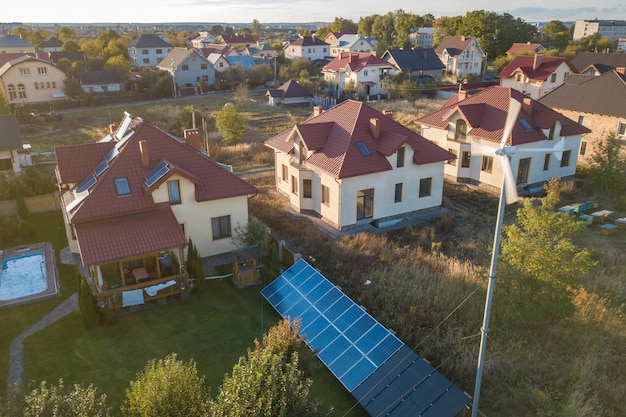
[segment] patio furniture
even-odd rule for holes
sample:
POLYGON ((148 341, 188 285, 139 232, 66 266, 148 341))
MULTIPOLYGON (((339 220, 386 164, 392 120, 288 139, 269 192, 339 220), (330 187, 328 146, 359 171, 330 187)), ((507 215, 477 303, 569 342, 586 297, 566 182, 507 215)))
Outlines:
POLYGON ((139 283, 143 281, 145 281, 149 279, 149 275, 147 271, 144 267, 139 267, 141 268, 136 268, 132 270, 132 274, 135 279, 136 282, 139 283))

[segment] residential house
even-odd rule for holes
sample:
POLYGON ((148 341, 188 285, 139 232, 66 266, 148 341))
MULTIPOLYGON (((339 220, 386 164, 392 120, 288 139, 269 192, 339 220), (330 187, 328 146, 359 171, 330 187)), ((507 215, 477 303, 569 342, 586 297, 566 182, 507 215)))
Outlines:
POLYGON ((112 92, 120 92, 124 90, 124 85, 121 81, 116 71, 108 70, 102 70, 98 71, 86 71, 79 73, 79 81, 82 89, 85 93, 100 94, 112 92))
POLYGON ((413 45, 423 48, 432 48, 435 40, 435 33, 441 33, 444 31, 440 28, 422 27, 416 31, 409 34, 409 38, 413 45))
POLYGON ((570 64, 577 69, 577 73, 592 75, 598 75, 621 68, 626 68, 626 54, 620 53, 605 53, 583 52, 579 52, 574 58, 570 60, 570 64))
POLYGON ((527 95, 536 100, 553 90, 564 83, 571 73, 576 72, 575 68, 567 62, 566 58, 560 57, 547 57, 540 54, 536 54, 533 56, 517 56, 497 74, 501 86, 513 88, 527 95))
POLYGON ((57 66, 61 59, 68 59, 72 64, 75 62, 87 62, 87 54, 83 51, 62 51, 58 52, 52 52, 48 53, 48 59, 57 66))
POLYGON ((35 46, 19 37, 12 35, 5 35, 0 37, 0 54, 11 53, 35 53, 36 51, 35 46))
POLYGON ((546 50, 542 45, 538 43, 533 43, 527 42, 525 43, 513 43, 512 46, 505 52, 509 56, 516 56, 522 54, 530 54, 532 55, 542 53, 546 50))
POLYGON ((39 49, 45 52, 59 52, 61 51, 63 46, 63 42, 55 36, 53 36, 47 40, 43 41, 39 44, 39 49))
POLYGON ((225 57, 229 62, 231 68, 238 65, 242 67, 243 71, 247 70, 256 66, 254 59, 250 56, 242 56, 232 55, 225 57))
POLYGON ((33 165, 28 152, 28 146, 23 145, 19 130, 16 116, 13 114, 0 115, 0 130, 2 133, 0 136, 0 174, 20 174, 22 166, 33 165))
POLYGON ((235 47, 241 47, 254 44, 257 42, 253 35, 249 34, 234 34, 230 35, 226 34, 222 34, 218 39, 221 43, 229 45, 235 47))
POLYGON ((419 80, 430 80, 433 82, 441 78, 445 67, 432 48, 423 48, 421 49, 391 49, 382 54, 381 59, 386 60, 395 66, 401 72, 408 73, 412 79, 419 80))
POLYGON ((212 53, 207 56, 207 59, 213 66, 216 72, 223 72, 231 67, 230 63, 224 55, 220 53, 212 53))
POLYGON ((215 41, 215 37, 208 32, 206 31, 201 31, 197 37, 191 39, 190 42, 193 47, 197 49, 201 49, 205 47, 205 45, 209 44, 213 44, 215 41))
POLYGON ((626 37, 621 38, 621 36, 618 40, 617 45, 617 52, 621 53, 625 53, 626 51, 626 37))
POLYGON ((534 191, 551 178, 568 178, 574 175, 582 135, 590 132, 587 128, 514 89, 495 85, 469 97, 464 91, 452 97, 438 110, 417 120, 423 136, 456 155, 459 159, 450 159, 445 168, 445 175, 455 181, 486 185, 500 189, 502 182, 502 167, 495 151, 499 147, 511 99, 520 102, 522 107, 512 130, 506 141, 506 146, 516 146, 517 152, 511 155, 511 164, 519 191, 534 191), (556 154, 552 152, 561 137, 564 141, 563 152, 556 154), (529 148, 546 148, 544 153, 525 151, 529 148))
POLYGON ((49 102, 57 100, 65 100, 64 86, 66 75, 51 62, 25 54, 7 62, 0 68, 0 86, 10 105, 19 105, 49 102))
POLYGON ((62 208, 70 252, 79 255, 83 266, 87 268, 95 287, 99 308, 115 310, 170 296, 188 292, 191 284, 185 267, 187 242, 191 239, 202 258, 235 250, 231 237, 235 226, 248 224, 248 198, 259 191, 199 150, 198 130, 187 130, 187 143, 175 137, 149 122, 126 113, 123 121, 98 143, 65 146, 54 148, 57 159, 56 176, 62 192, 62 208))
POLYGON ((356 34, 343 34, 337 41, 330 45, 330 54, 333 58, 339 56, 343 53, 348 53, 352 52, 359 53, 366 53, 375 54, 375 48, 364 36, 356 34))
POLYGON ((156 34, 142 34, 131 42, 128 47, 129 59, 131 65, 138 68, 143 67, 155 67, 172 51, 172 45, 171 45, 156 34))
POLYGON ((215 70, 213 66, 204 56, 201 52, 196 49, 191 48, 175 47, 170 52, 157 66, 157 69, 168 71, 175 81, 177 88, 204 86, 213 85, 215 82, 215 70))
POLYGON ((396 73, 398 69, 394 65, 387 61, 369 53, 350 53, 344 52, 322 68, 322 73, 325 80, 336 88, 336 96, 341 97, 346 86, 352 86, 357 94, 367 96, 381 94, 387 92, 381 82, 385 77, 396 73))
POLYGON ((455 157, 394 120, 391 112, 383 114, 361 102, 347 100, 324 112, 317 106, 312 117, 288 130, 266 141, 265 145, 274 150, 275 160, 275 184, 277 191, 288 198, 291 206, 299 212, 314 214, 338 230, 344 230, 356 225, 369 224, 380 227, 396 222, 408 213, 431 210, 441 205, 442 198, 444 162, 455 157))
POLYGON ((206 45, 200 50, 204 56, 208 58, 209 55, 214 53, 221 54, 225 56, 240 56, 241 54, 237 49, 231 46, 222 44, 210 44, 206 45))
POLYGON ((573 33, 572 40, 577 41, 583 38, 588 37, 597 33, 603 38, 611 39, 611 40, 616 41, 621 37, 626 37, 626 20, 576 20, 573 33))
POLYGON ((483 60, 487 57, 481 48, 478 40, 474 37, 458 36, 444 36, 435 50, 440 59, 445 66, 447 71, 458 76, 463 77, 468 75, 479 76, 483 70, 483 60))
POLYGON ((303 36, 301 38, 287 42, 284 48, 284 57, 287 59, 294 60, 302 58, 312 61, 325 60, 330 56, 330 45, 314 36, 303 36))
POLYGON ((260 43, 258 41, 256 45, 250 45, 244 48, 241 55, 247 56, 251 56, 255 59, 267 60, 276 58, 278 56, 278 52, 270 45, 266 43, 260 43))
POLYGON ((277 88, 267 90, 266 95, 269 101, 269 105, 274 106, 281 104, 287 105, 294 104, 310 104, 313 98, 313 94, 301 85, 296 80, 289 80, 277 88))
POLYGON ((345 34, 347 34, 347 32, 330 32, 324 37, 323 41, 329 45, 331 45, 336 42, 339 38, 345 34))
POLYGON ((579 152, 579 163, 588 163, 595 150, 596 143, 609 134, 615 134, 622 142, 624 149, 626 149, 626 79, 623 72, 612 70, 599 75, 572 74, 565 83, 540 99, 540 103, 547 106, 569 118, 576 121, 591 130, 582 140, 579 152))

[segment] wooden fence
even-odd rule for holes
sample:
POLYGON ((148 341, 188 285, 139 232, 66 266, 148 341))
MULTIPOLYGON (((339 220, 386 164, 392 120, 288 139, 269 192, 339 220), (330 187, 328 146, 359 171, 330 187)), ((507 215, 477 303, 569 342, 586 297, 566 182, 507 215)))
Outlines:
MULTIPOLYGON (((36 214, 60 210, 61 208, 60 199, 58 191, 53 192, 53 193, 40 196, 28 197, 24 198, 27 209, 32 214, 36 214)), ((9 217, 16 216, 18 212, 17 207, 17 200, 6 200, 4 201, 0 201, 0 216, 9 217)))

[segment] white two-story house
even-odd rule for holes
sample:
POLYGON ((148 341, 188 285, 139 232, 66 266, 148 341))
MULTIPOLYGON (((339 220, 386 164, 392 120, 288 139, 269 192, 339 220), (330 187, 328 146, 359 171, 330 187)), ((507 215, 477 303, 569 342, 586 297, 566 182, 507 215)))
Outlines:
POLYGON ((563 84, 572 73, 577 71, 562 57, 547 57, 540 54, 536 54, 533 56, 516 56, 497 76, 500 80, 500 86, 513 88, 523 93, 536 100, 555 89, 563 84))
POLYGON ((169 72, 175 81, 177 88, 184 88, 213 85, 215 82, 215 69, 212 63, 197 49, 177 47, 172 49, 168 55, 156 65, 158 69, 169 72))
POLYGON ((154 34, 142 34, 128 45, 129 60, 131 65, 138 68, 143 67, 156 67, 159 62, 172 50, 172 45, 171 45, 159 36, 154 34))
POLYGON ((364 36, 357 34, 342 34, 330 47, 330 52, 331 56, 335 57, 339 56, 343 53, 348 53, 352 52, 357 53, 374 53, 374 47, 364 36))
POLYGON ((383 59, 369 53, 353 53, 343 52, 322 68, 322 73, 325 80, 335 88, 335 93, 337 97, 341 97, 344 90, 347 85, 352 84, 355 88, 356 95, 371 95, 384 94, 386 90, 381 81, 387 76, 393 75, 399 70, 393 64, 383 59))
POLYGON ((286 43, 283 49, 285 58, 292 60, 303 58, 310 61, 323 60, 327 59, 330 55, 330 46, 322 40, 317 38, 314 36, 304 36, 286 43))
POLYGON ((408 213, 429 210, 440 206, 442 199, 444 162, 455 156, 393 120, 391 112, 383 114, 361 102, 347 100, 325 112, 316 106, 313 117, 264 142, 275 152, 275 179, 276 189, 289 199, 290 205, 299 212, 312 213, 339 230, 344 230, 356 225, 369 224, 379 227, 395 222, 408 213))
POLYGON ((483 60, 487 57, 481 48, 477 39, 473 37, 459 36, 444 36, 439 44, 435 49, 435 51, 446 68, 446 71, 461 77, 465 76, 469 74, 476 76, 482 74, 483 64, 483 60))

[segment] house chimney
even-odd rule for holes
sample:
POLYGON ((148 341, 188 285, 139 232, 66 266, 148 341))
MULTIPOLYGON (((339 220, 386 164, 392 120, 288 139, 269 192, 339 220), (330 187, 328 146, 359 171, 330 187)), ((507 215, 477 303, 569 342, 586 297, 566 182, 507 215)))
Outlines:
POLYGON ((391 119, 395 118, 394 117, 394 113, 393 110, 383 110, 383 115, 391 119))
POLYGON ((626 68, 624 67, 617 67, 616 66, 615 71, 618 73, 622 75, 626 75, 625 72, 626 72, 626 68))
POLYGON ((542 54, 535 54, 533 64, 533 70, 536 70, 542 64, 543 56, 542 54))
POLYGON ((532 99, 529 97, 524 97, 523 99, 522 106, 523 110, 528 114, 531 115, 532 113, 532 99))
POLYGON ((150 164, 150 158, 148 148, 148 141, 144 140, 139 141, 139 142, 142 164, 144 167, 148 167, 150 164))
POLYGON ((376 118, 370 118, 370 131, 377 140, 380 136, 380 119, 376 118))
POLYGON ((350 53, 350 55, 349 62, 352 63, 357 61, 359 56, 359 55, 358 51, 357 53, 350 53))
POLYGON ((184 129, 183 135, 185 142, 191 146, 195 149, 201 152, 202 150, 202 145, 200 137, 200 131, 196 127, 192 129, 184 129))
POLYGON ((324 111, 322 107, 318 106, 314 106, 313 111, 313 116, 317 116, 323 113, 324 111))
POLYGON ((467 97, 467 91, 465 90, 460 89, 458 95, 458 100, 459 102, 465 100, 467 97))
POLYGON ((466 39, 467 38, 463 35, 460 37, 461 41, 465 41, 466 39))

